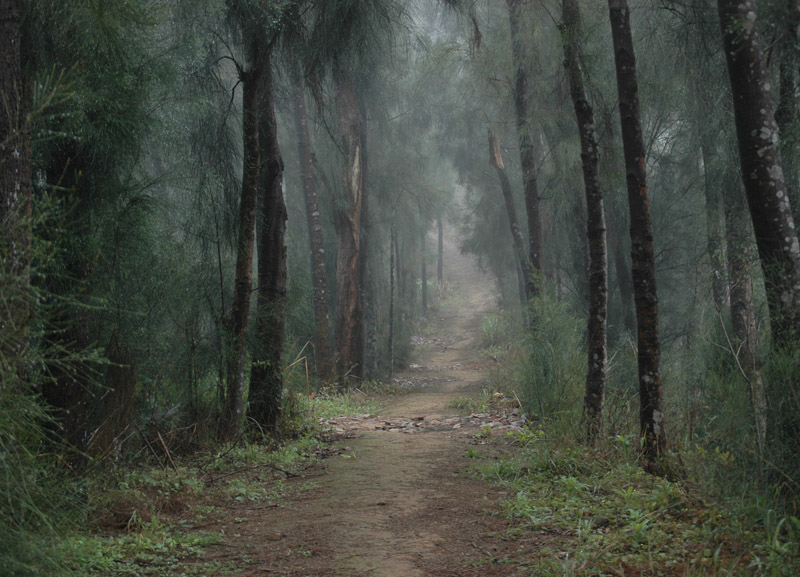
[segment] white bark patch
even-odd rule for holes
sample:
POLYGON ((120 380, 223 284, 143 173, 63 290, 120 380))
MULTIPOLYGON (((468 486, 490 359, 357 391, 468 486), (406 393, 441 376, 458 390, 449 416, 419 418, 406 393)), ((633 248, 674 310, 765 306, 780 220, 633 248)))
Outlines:
POLYGON ((657 435, 661 434, 662 424, 664 420, 664 416, 663 412, 654 409, 653 413, 654 433, 657 435))

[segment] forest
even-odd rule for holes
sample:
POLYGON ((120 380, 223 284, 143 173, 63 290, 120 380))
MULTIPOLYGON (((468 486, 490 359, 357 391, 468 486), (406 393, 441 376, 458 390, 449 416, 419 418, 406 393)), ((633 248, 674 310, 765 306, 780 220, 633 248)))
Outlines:
POLYGON ((536 576, 800 575, 800 214, 800 0, 0 0, 0 575, 235 575, 536 576))

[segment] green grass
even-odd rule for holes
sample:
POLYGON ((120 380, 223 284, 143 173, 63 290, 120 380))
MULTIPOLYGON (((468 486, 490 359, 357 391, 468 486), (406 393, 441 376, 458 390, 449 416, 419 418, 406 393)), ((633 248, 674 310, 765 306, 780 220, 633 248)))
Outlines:
POLYGON ((759 523, 749 522, 735 511, 717 505, 701 496, 695 483, 689 481, 673 482, 646 474, 637 463, 630 444, 624 439, 614 439, 599 448, 591 449, 560 438, 551 439, 543 430, 517 436, 515 443, 523 446, 516 453, 498 459, 474 461, 475 475, 504 488, 510 496, 501 502, 502 514, 512 521, 507 539, 542 536, 544 545, 534 551, 534 559, 526 560, 537 569, 531 574, 543 577, 569 575, 766 575, 780 577, 800 574, 800 521, 795 517, 769 518, 759 523))
MULTIPOLYGON (((141 465, 95 472, 89 482, 90 522, 83 530, 72 533, 62 540, 55 556, 63 558, 66 572, 73 575, 134 576, 224 575, 239 572, 238 568, 205 559, 207 550, 221 542, 223 535, 193 529, 232 514, 227 508, 242 504, 258 503, 262 506, 279 506, 289 494, 311 490, 317 486, 312 482, 288 483, 287 476, 300 474, 320 458, 325 428, 318 421, 342 415, 375 412, 378 404, 361 394, 316 394, 292 394, 287 401, 292 411, 285 417, 303 422, 299 436, 279 444, 269 439, 267 444, 241 442, 237 444, 217 447, 215 451, 182 457, 174 455, 175 468, 141 465)), ((245 523, 247 518, 233 516, 233 523, 245 523)))

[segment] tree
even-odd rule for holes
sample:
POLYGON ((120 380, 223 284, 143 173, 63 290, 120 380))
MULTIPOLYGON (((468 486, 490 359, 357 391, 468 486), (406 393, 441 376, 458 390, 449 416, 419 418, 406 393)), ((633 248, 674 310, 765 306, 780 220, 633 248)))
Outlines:
POLYGON ((322 221, 314 176, 311 143, 308 127, 308 119, 306 111, 304 90, 299 70, 292 76, 295 129, 297 134, 301 176, 302 180, 310 245, 310 256, 312 277, 315 326, 315 351, 317 373, 323 378, 329 378, 332 368, 331 349, 329 331, 329 311, 327 287, 327 271, 322 221))
POLYGON ((641 435, 644 440, 643 454, 645 470, 657 474, 663 472, 661 460, 666 454, 667 444, 661 365, 661 351, 658 320, 658 302, 655 274, 655 260, 646 167, 646 156, 642 133, 635 55, 630 25, 630 12, 626 0, 608 0, 614 52, 629 205, 633 285, 637 324, 638 363, 641 435))
POLYGON ((250 34, 245 35, 246 64, 239 68, 239 80, 242 86, 243 128, 244 150, 239 215, 235 281, 230 323, 230 347, 227 372, 227 388, 221 423, 224 436, 230 440, 238 436, 244 413, 245 365, 246 344, 250 314, 250 301, 252 286, 252 267, 260 174, 259 108, 262 100, 265 68, 269 63, 263 50, 263 40, 250 34))
POLYGON ((753 294, 753 264, 755 260, 752 226, 748 220, 748 213, 738 176, 734 170, 729 170, 724 181, 725 187, 725 209, 724 220, 728 245, 727 274, 729 286, 730 311, 733 340, 731 348, 735 355, 738 367, 747 383, 749 389, 757 447, 761 456, 766 446, 768 404, 759 350, 759 333, 756 319, 753 294))
POLYGON ((31 146, 29 128, 30 107, 26 83, 23 75, 21 45, 21 2, 17 0, 0 0, 0 65, 0 271, 0 290, 2 297, 0 320, 0 371, 4 381, 9 378, 10 388, 20 387, 24 381, 24 358, 28 343, 30 265, 30 228, 32 185, 31 146))
POLYGON ((526 304, 533 294, 530 288, 534 286, 532 278, 533 272, 528 255, 525 250, 523 237, 517 217, 511 186, 503 162, 501 148, 497 136, 490 128, 488 134, 490 164, 494 168, 501 185, 501 189, 507 214, 514 247, 517 258, 520 290, 520 303, 524 310, 526 304))
POLYGON ((527 65, 524 46, 525 36, 520 28, 529 0, 506 0, 508 9, 514 73, 513 96, 518 138, 529 239, 529 250, 526 260, 519 265, 523 267, 527 300, 539 294, 542 274, 542 228, 536 172, 536 159, 531 128, 527 65))
POLYGON ((285 241, 287 211, 283 195, 282 181, 284 165, 278 143, 278 130, 274 99, 275 92, 272 73, 272 47, 265 51, 265 60, 262 98, 259 107, 259 148, 262 155, 259 188, 260 219, 258 253, 258 286, 256 336, 252 358, 252 364, 248 402, 248 415, 263 428, 277 436, 281 409, 281 399, 283 388, 283 372, 282 357, 284 344, 287 280, 287 252, 285 241))
POLYGON ((588 440, 594 441, 601 431, 605 394, 607 359, 607 348, 606 325, 608 292, 607 255, 605 220, 602 190, 600 184, 599 162, 594 113, 585 92, 582 67, 578 47, 580 24, 579 6, 577 0, 562 0, 562 30, 566 67, 569 80, 571 98, 575 111, 581 145, 581 153, 587 212, 587 232, 590 260, 588 271, 589 308, 588 313, 587 340, 588 365, 584 408, 588 440))
POLYGON ((773 342, 779 348, 794 347, 800 340, 800 246, 784 179, 779 146, 780 141, 766 60, 762 51, 755 0, 718 0, 717 4, 732 95, 742 177, 765 281, 773 342))
POLYGON ((362 121, 355 80, 351 71, 342 71, 334 78, 338 119, 339 141, 344 166, 342 180, 344 198, 335 215, 338 248, 336 281, 337 289, 335 341, 337 350, 336 357, 336 374, 341 384, 351 376, 358 377, 363 369, 363 341, 360 337, 363 325, 362 274, 361 254, 362 214, 363 192, 362 121))

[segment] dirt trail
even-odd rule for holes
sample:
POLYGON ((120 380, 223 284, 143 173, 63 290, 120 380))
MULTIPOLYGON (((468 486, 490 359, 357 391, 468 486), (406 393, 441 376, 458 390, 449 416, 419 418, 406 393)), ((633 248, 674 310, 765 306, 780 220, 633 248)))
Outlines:
POLYGON ((373 422, 410 421, 427 426, 388 430, 361 430, 356 438, 346 439, 346 453, 324 461, 324 470, 313 476, 314 489, 300 493, 284 506, 247 517, 249 522, 236 527, 236 538, 249 545, 248 555, 260 561, 256 569, 250 569, 252 575, 335 575, 388 577, 492 575, 512 575, 512 569, 487 562, 499 545, 486 535, 505 526, 502 518, 485 512, 496 509, 500 493, 463 473, 470 461, 463 456, 474 440, 475 428, 445 422, 458 412, 447 407, 448 401, 480 389, 486 374, 486 363, 477 358, 472 341, 485 314, 496 308, 492 281, 478 271, 472 258, 460 255, 453 241, 446 245, 445 273, 453 296, 430 323, 433 329, 416 348, 415 367, 397 378, 426 385, 397 399, 382 410, 379 418, 372 417, 373 422), (258 544, 271 530, 274 541, 258 544))

